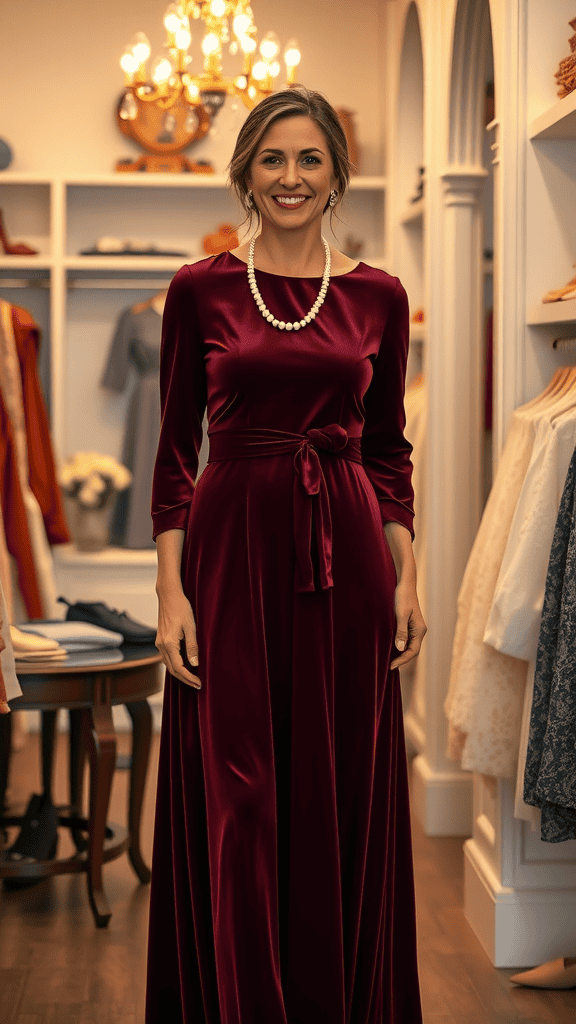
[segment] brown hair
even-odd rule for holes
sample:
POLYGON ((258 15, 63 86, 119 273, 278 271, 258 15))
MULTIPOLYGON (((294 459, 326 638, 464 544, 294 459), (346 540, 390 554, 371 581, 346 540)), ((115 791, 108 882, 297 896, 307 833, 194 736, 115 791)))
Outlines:
MULTIPOLYGON (((351 168, 346 136, 335 110, 322 94, 299 85, 272 94, 261 101, 252 109, 240 130, 229 166, 229 184, 238 197, 250 223, 253 213, 260 219, 259 211, 249 204, 247 180, 252 162, 265 133, 272 124, 282 118, 298 116, 309 116, 322 131, 326 138, 338 184, 338 205, 342 199, 349 183, 351 168)), ((331 220, 335 209, 330 208, 331 220)))

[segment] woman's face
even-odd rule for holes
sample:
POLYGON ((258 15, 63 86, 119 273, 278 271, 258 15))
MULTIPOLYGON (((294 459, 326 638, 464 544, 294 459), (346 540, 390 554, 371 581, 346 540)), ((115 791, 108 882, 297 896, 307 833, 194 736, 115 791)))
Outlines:
POLYGON ((294 116, 280 119, 273 123, 262 138, 251 164, 248 185, 253 191, 254 202, 263 218, 284 229, 301 228, 321 218, 331 190, 337 187, 333 163, 325 135, 312 118, 305 116, 294 116))

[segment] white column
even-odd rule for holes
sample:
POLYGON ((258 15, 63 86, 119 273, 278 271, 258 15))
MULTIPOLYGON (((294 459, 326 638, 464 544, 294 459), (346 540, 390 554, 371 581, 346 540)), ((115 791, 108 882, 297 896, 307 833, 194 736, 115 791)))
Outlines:
POLYGON ((426 678, 426 710, 425 747, 413 763, 413 803, 416 814, 427 835, 471 835, 471 776, 445 757, 447 723, 443 707, 447 690, 456 617, 456 600, 468 556, 480 521, 483 437, 482 398, 483 392, 481 286, 482 251, 481 188, 487 173, 483 167, 452 167, 441 174, 430 194, 430 221, 436 220, 440 230, 430 232, 427 249, 429 305, 430 309, 427 360, 429 407, 427 485, 427 535, 426 616, 428 631, 423 650, 426 678))

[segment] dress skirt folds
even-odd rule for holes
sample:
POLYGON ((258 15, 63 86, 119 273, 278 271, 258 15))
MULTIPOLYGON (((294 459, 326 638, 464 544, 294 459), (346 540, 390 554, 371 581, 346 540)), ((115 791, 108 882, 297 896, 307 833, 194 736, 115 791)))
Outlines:
MULTIPOLYGON (((180 269, 170 286, 163 319, 160 380, 162 423, 153 481, 153 537, 169 529, 185 530, 181 577, 197 623, 199 692, 167 674, 161 737, 151 891, 146 1024, 421 1024, 407 769, 398 671, 388 668, 393 654, 395 567, 382 525, 396 520, 413 533, 412 448, 404 436, 404 385, 408 344, 408 302, 400 280, 364 264, 332 280, 319 316, 301 331, 279 331, 263 319, 250 294, 245 264, 228 252, 180 269), (209 464, 196 482, 203 416, 207 408, 210 446, 209 464)), ((318 293, 320 278, 290 278, 256 271, 265 305, 288 322, 306 314, 318 293)))

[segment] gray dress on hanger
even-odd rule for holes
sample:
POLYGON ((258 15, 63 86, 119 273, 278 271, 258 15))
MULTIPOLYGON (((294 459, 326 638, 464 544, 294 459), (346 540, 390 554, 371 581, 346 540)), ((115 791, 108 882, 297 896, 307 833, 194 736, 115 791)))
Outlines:
POLYGON ((121 314, 111 346, 106 367, 100 382, 101 386, 122 392, 127 383, 130 367, 134 368, 138 376, 137 383, 128 410, 123 447, 122 462, 133 473, 133 481, 130 487, 118 493, 112 518, 111 531, 111 543, 133 549, 153 549, 155 545, 152 539, 150 516, 152 477, 160 431, 159 371, 162 317, 150 306, 136 313, 130 307, 121 314))

